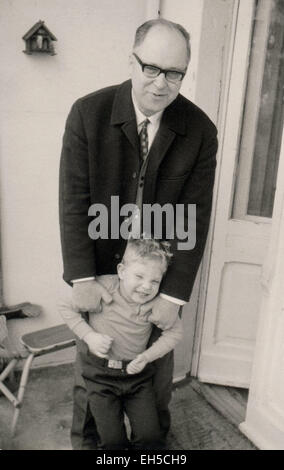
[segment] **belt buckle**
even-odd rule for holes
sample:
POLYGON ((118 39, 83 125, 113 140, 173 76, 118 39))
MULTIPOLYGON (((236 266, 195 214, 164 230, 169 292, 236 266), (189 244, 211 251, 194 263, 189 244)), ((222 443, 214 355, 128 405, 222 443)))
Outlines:
POLYGON ((121 360, 109 360, 108 363, 108 367, 110 368, 117 369, 121 369, 123 368, 123 364, 121 360))

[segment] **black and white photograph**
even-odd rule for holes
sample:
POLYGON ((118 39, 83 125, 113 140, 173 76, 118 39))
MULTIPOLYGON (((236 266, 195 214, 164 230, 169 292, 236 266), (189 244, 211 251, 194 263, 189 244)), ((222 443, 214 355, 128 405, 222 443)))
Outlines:
POLYGON ((3 456, 11 451, 94 451, 94 465, 190 465, 196 451, 252 451, 284 451, 284 0, 0 0, 0 449, 3 456))

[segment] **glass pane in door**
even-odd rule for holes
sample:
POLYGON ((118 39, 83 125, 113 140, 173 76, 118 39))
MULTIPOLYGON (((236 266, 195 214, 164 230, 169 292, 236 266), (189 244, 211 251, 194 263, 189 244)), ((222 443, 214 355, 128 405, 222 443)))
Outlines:
POLYGON ((252 40, 251 52, 249 64, 247 86, 244 109, 244 117, 242 129, 238 167, 238 174, 233 213, 234 218, 243 218, 247 216, 272 217, 276 181, 283 125, 284 106, 284 0, 259 0, 256 4, 256 9, 252 40))

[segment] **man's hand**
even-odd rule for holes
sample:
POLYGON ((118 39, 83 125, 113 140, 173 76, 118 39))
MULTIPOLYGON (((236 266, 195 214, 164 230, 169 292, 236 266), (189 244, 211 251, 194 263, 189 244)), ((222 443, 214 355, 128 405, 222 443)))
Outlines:
POLYGON ((106 358, 108 352, 111 347, 113 340, 110 336, 93 332, 89 332, 84 338, 84 340, 88 346, 91 353, 97 356, 104 358, 106 358))
POLYGON ((148 362, 144 356, 143 355, 143 354, 144 353, 140 354, 133 360, 128 364, 126 370, 128 374, 135 374, 141 372, 144 368, 148 362))
POLYGON ((72 295, 73 305, 76 310, 83 312, 101 312, 101 300, 108 304, 112 302, 112 297, 109 293, 104 286, 95 280, 87 280, 89 281, 75 282, 73 284, 72 295))
POLYGON ((161 297, 162 296, 157 296, 153 303, 152 312, 148 319, 148 320, 156 325, 159 329, 165 330, 171 328, 174 323, 177 319, 180 306, 168 300, 161 297))

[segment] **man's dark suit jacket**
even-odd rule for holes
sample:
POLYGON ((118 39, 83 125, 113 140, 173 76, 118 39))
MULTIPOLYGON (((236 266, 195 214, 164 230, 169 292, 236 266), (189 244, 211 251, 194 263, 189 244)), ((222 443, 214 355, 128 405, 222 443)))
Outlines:
MULTIPOLYGON (((64 278, 68 283, 73 279, 88 277, 95 275, 116 273, 116 267, 124 253, 126 241, 122 239, 116 240, 104 239, 92 240, 88 235, 88 227, 93 217, 88 216, 88 209, 92 203, 102 203, 110 210, 111 196, 120 196, 120 206, 127 203, 135 203, 139 171, 139 141, 135 113, 131 97, 131 80, 120 85, 106 88, 79 99, 73 106, 67 120, 63 143, 60 171, 60 217, 61 237, 64 268, 64 278)), ((208 230, 211 210, 217 147, 216 128, 203 111, 191 102, 179 94, 177 98, 165 109, 158 132, 149 152, 147 169, 144 182, 143 203, 154 204, 197 204, 196 247, 191 250, 176 250, 176 241, 172 242, 174 257, 161 286, 161 292, 188 301, 203 252, 208 230)))

